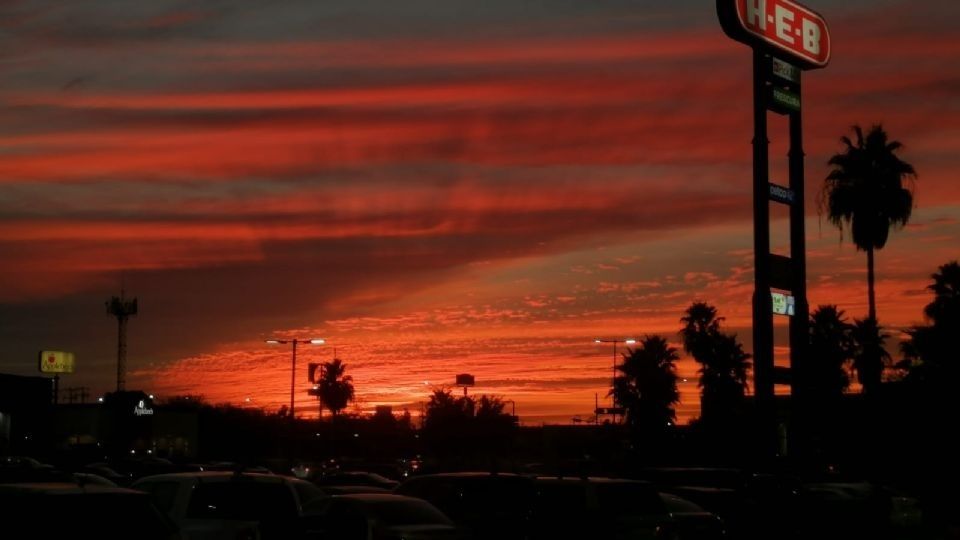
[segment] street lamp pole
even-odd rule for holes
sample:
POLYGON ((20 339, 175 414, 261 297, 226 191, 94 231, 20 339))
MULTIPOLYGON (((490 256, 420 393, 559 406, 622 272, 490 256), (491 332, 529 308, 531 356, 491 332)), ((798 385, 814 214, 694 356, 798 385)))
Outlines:
POLYGON ((611 340, 595 339, 594 343, 600 344, 605 343, 613 343, 613 358, 612 371, 611 394, 613 407, 617 406, 615 388, 616 371, 617 357, 616 352, 618 343, 623 343, 629 345, 636 344, 638 340, 631 338, 620 340, 611 340))
POLYGON ((294 339, 286 340, 270 339, 265 342, 269 344, 283 344, 292 343, 292 363, 291 376, 290 399, 290 415, 291 421, 295 419, 295 391, 296 357, 298 343, 307 343, 319 345, 325 343, 325 340, 316 338, 308 339, 294 339))

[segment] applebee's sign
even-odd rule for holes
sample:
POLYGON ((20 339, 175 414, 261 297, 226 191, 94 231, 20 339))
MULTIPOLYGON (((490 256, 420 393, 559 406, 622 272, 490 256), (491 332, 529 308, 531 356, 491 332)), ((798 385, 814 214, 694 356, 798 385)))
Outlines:
POLYGON ((731 38, 755 47, 761 47, 786 60, 792 61, 807 69, 822 68, 829 63, 831 52, 830 36, 825 19, 814 11, 790 0, 717 0, 717 10, 723 29, 731 38))

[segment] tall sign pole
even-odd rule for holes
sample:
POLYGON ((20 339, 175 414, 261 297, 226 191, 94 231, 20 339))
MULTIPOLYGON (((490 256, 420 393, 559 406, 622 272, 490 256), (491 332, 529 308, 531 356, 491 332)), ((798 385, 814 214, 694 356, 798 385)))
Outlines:
POLYGON ((764 456, 773 457, 784 448, 778 443, 778 422, 775 410, 774 387, 778 382, 790 384, 798 419, 806 414, 808 370, 806 366, 808 307, 806 296, 806 279, 804 183, 801 76, 802 71, 827 67, 831 54, 830 36, 825 19, 813 10, 791 0, 715 0, 721 25, 728 36, 751 47, 753 55, 753 100, 754 104, 753 175, 755 287, 753 301, 754 390, 761 451, 764 456), (789 116, 789 157, 788 188, 771 182, 769 176, 769 146, 767 134, 767 111, 789 116), (790 205, 790 257, 770 253, 770 218, 769 205, 770 201, 790 205), (777 380, 774 359, 773 313, 790 316, 790 376, 785 380, 777 380), (781 289, 790 293, 775 292, 771 289, 781 289))

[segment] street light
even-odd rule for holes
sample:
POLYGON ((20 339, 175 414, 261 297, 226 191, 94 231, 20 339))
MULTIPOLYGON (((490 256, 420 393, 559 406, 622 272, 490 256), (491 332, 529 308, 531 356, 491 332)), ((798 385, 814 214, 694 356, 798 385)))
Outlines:
POLYGON ((295 404, 294 400, 295 392, 296 354, 298 343, 308 343, 318 345, 326 343, 324 339, 315 338, 311 339, 282 339, 284 340, 275 339, 265 340, 269 344, 283 344, 292 343, 292 365, 291 378, 290 401, 290 416, 291 420, 295 420, 295 404))
POLYGON ((617 407, 615 391, 616 367, 617 359, 616 355, 617 343, 623 343, 629 345, 636 344, 638 340, 631 338, 620 340, 611 340, 595 339, 594 343, 600 344, 605 343, 613 343, 613 375, 611 387, 611 394, 613 407, 617 407))

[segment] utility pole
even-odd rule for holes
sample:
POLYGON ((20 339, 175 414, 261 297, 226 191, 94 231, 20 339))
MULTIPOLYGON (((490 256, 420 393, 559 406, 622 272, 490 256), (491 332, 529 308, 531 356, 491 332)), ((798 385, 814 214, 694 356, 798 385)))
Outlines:
POLYGON ((128 319, 137 314, 138 306, 136 298, 130 299, 125 298, 125 292, 122 286, 120 297, 115 296, 105 303, 107 313, 115 317, 118 322, 117 374, 116 392, 120 392, 125 390, 126 363, 126 332, 128 319))

